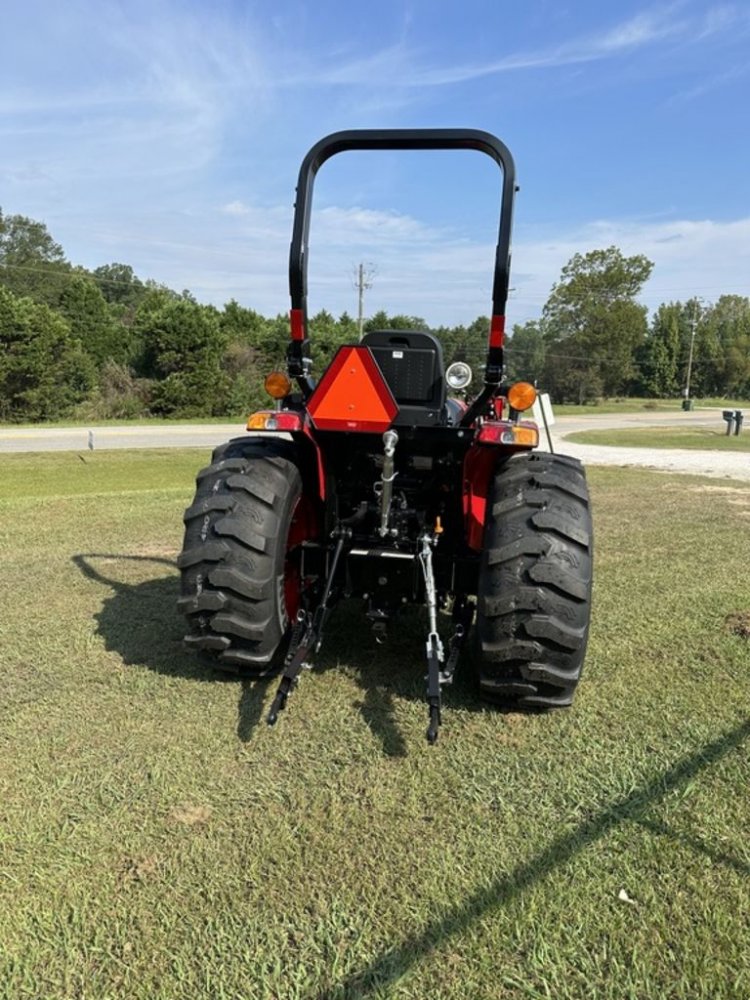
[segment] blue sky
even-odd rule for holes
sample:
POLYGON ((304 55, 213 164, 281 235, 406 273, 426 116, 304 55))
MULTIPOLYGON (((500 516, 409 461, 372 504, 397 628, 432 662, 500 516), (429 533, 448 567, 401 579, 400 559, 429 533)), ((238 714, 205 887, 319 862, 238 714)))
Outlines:
MULTIPOLYGON (((4 211, 43 219, 73 262, 92 267, 114 260, 131 264, 137 272, 220 305, 231 297, 268 315, 288 309, 287 265, 294 187, 301 157, 318 138, 339 128, 460 126, 486 129, 501 137, 514 154, 521 190, 516 203, 510 323, 537 317, 561 267, 573 253, 615 243, 628 253, 645 252, 657 265, 642 298, 652 308, 662 300, 750 292, 750 3, 570 2, 390 2, 185 2, 5 0, 0 45, 0 203, 4 211)), ((421 314, 433 325, 468 321, 489 310, 492 256, 499 200, 499 175, 493 162, 477 153, 343 154, 325 164, 318 177, 311 237, 310 310, 357 311, 352 271, 359 260, 371 263, 375 275, 366 308, 421 314)))

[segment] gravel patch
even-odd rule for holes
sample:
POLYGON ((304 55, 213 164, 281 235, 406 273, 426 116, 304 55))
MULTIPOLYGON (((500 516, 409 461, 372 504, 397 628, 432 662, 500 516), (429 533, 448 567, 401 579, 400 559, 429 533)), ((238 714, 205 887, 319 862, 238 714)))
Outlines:
POLYGON ((553 435, 554 451, 578 458, 587 465, 604 465, 630 467, 643 467, 666 472, 690 474, 750 481, 750 457, 747 453, 614 447, 578 444, 553 435))

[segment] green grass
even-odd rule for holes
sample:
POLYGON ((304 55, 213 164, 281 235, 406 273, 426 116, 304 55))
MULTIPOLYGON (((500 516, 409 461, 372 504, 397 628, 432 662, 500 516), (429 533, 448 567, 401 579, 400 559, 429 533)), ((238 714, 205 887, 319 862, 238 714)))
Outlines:
MULTIPOLYGON (((599 402, 580 405, 574 404, 554 404, 554 413, 561 416, 568 415, 572 416, 599 415, 638 412, 654 410, 659 411, 681 411, 682 399, 657 399, 637 397, 622 397, 624 398, 606 399, 599 402)), ((693 400, 696 409, 721 407, 726 408, 741 408, 750 406, 749 400, 731 401, 725 399, 712 397, 693 400)))
POLYGON ((261 722, 275 687, 222 679, 204 670, 181 648, 174 560, 181 543, 181 520, 203 452, 98 453, 89 464, 61 454, 0 458, 0 663, 0 997, 8 1000, 258 998, 548 998, 744 1000, 750 995, 750 795, 750 660, 747 640, 729 630, 727 616, 750 609, 750 489, 716 480, 607 469, 591 469, 597 548, 597 579, 590 651, 576 706, 567 713, 527 716, 490 711, 478 704, 466 669, 449 695, 440 743, 426 746, 421 637, 414 617, 388 647, 374 647, 355 609, 339 608, 315 673, 306 675, 274 730, 261 722))
POLYGON ((103 494, 121 494, 123 504, 134 501, 125 499, 126 495, 138 495, 149 491, 188 490, 195 474, 211 458, 204 448, 189 449, 107 450, 90 452, 24 453, 1 455, 2 480, 0 486, 0 500, 7 499, 88 496, 92 497, 103 494))
POLYGON ((725 430, 697 427, 657 427, 653 428, 630 428, 582 431, 566 435, 566 439, 577 443, 627 447, 642 447, 672 449, 737 451, 750 451, 750 432, 746 430, 737 436, 733 434, 727 436, 725 430))

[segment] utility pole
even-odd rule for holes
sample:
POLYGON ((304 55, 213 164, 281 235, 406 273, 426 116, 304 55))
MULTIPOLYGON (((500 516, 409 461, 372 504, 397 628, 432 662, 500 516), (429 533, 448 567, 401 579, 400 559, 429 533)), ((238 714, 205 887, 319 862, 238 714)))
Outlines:
POLYGON ((375 274, 375 269, 373 265, 360 262, 356 271, 355 287, 358 291, 358 337, 361 342, 363 335, 364 311, 364 292, 372 287, 372 280, 375 274))
POLYGON ((693 354, 698 314, 699 302, 703 301, 701 297, 696 297, 694 300, 692 317, 691 322, 691 333, 687 371, 686 378, 685 399, 690 400, 690 386, 693 354))

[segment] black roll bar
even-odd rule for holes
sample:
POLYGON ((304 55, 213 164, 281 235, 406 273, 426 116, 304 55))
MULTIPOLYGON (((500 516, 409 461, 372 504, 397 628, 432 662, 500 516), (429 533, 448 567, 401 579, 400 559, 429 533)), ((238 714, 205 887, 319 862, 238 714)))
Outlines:
POLYGON ((327 159, 340 152, 356 150, 395 150, 474 149, 491 157, 501 167, 503 178, 498 240, 496 251, 492 297, 492 316, 485 381, 489 385, 498 385, 502 372, 502 350, 505 310, 508 295, 513 204, 516 187, 514 162, 510 151, 498 138, 488 132, 472 129, 390 129, 386 130, 351 130, 336 132, 320 140, 308 152, 301 164, 296 192, 295 211, 289 263, 289 278, 291 302, 291 340, 288 353, 290 375, 306 381, 303 360, 307 353, 307 256, 314 180, 318 170, 327 159))

